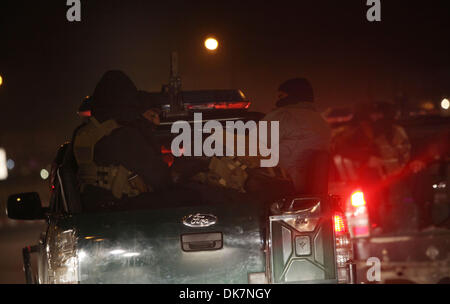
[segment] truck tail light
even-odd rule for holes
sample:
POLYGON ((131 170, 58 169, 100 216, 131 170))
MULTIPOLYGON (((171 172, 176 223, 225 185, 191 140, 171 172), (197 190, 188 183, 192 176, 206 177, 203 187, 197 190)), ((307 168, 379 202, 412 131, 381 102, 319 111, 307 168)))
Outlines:
POLYGON ((347 204, 346 217, 348 221, 350 233, 352 237, 362 237, 369 236, 369 221, 368 214, 364 192, 360 190, 356 190, 351 193, 347 204))
POLYGON ((221 109, 225 110, 242 109, 248 109, 251 103, 247 101, 242 101, 244 102, 238 101, 240 102, 214 102, 203 104, 185 104, 186 109, 189 110, 208 110, 221 109))
POLYGON ((361 191, 356 191, 351 194, 351 205, 354 207, 358 207, 365 206, 366 204, 364 196, 364 193, 361 191))
POLYGON ((341 213, 336 213, 333 218, 334 230, 335 234, 336 246, 336 263, 337 267, 338 283, 351 283, 351 275, 349 269, 349 263, 351 263, 353 259, 353 251, 351 239, 348 230, 347 221, 345 216, 341 213))
POLYGON ((91 110, 85 110, 87 111, 82 111, 78 112, 78 115, 81 117, 87 118, 92 116, 92 114, 91 110))
POLYGON ((334 217, 334 228, 336 235, 340 235, 344 234, 348 232, 346 220, 344 216, 340 214, 335 214, 334 217))

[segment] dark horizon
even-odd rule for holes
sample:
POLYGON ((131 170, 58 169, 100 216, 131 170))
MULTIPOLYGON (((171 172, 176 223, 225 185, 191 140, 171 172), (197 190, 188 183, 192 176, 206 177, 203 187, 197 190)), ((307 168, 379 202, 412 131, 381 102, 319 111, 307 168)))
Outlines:
POLYGON ((316 100, 319 109, 374 100, 391 100, 401 90, 413 100, 434 100, 450 93, 449 12, 444 1, 434 1, 432 5, 407 1, 382 1, 382 21, 371 23, 366 20, 366 1, 353 0, 342 2, 316 2, 310 1, 265 3, 252 1, 209 2, 205 1, 160 3, 144 1, 82 1, 81 22, 68 22, 66 18, 66 1, 48 1, 34 4, 15 1, 3 1, 0 5, 0 30, 2 42, 0 49, 0 73, 4 80, 0 93, 2 112, 0 110, 1 144, 6 146, 11 140, 12 132, 27 134, 18 141, 39 144, 43 133, 52 138, 46 141, 51 146, 71 138, 71 130, 80 122, 75 113, 83 97, 90 94, 103 73, 111 69, 120 69, 126 72, 140 89, 157 92, 168 79, 170 51, 178 50, 183 87, 187 90, 237 87, 242 89, 253 103, 251 109, 266 112, 274 106, 277 86, 288 78, 300 76, 309 78, 315 90, 316 100), (207 34, 214 34, 221 44, 218 54, 210 55, 204 50, 202 42, 207 34))

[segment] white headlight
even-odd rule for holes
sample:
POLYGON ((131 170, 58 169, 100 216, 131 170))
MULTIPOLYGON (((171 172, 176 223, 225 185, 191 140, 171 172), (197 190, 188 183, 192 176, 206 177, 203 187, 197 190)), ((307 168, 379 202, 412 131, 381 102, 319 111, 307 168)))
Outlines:
POLYGON ((77 253, 76 246, 77 243, 76 238, 76 234, 74 230, 70 229, 71 230, 60 231, 56 231, 53 240, 48 240, 52 242, 48 254, 49 264, 48 274, 49 272, 49 283, 58 284, 75 284, 79 283, 79 260, 86 258, 86 254, 82 251, 77 253))

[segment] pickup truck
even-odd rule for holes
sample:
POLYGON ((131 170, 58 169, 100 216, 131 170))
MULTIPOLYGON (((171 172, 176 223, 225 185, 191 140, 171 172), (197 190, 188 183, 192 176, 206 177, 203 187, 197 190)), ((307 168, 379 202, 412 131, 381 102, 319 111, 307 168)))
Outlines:
MULTIPOLYGON (((149 194, 147 204, 138 208, 134 206, 124 206, 118 210, 110 210, 107 205, 96 208, 85 208, 78 191, 76 175, 77 166, 73 156, 72 145, 68 142, 61 146, 54 161, 50 186, 51 196, 48 208, 43 208, 38 194, 34 192, 11 195, 8 200, 8 216, 13 219, 27 220, 46 219, 47 227, 36 245, 25 247, 23 251, 25 275, 28 283, 222 283, 351 283, 355 281, 355 268, 352 259, 352 247, 344 215, 339 209, 338 198, 325 195, 311 195, 307 197, 287 196, 272 202, 265 202, 250 195, 233 190, 196 183, 186 183, 168 193, 149 194), (31 267, 30 256, 33 252, 38 255, 37 264, 31 267)), ((212 119, 222 122, 233 120, 259 120, 262 114, 248 111, 249 102, 241 91, 234 90, 182 92, 187 115, 181 118, 189 122, 193 110, 203 112, 204 122, 212 119)), ((169 117, 163 120, 157 132, 163 148, 171 138, 170 127, 178 117, 169 117)))
MULTIPOLYGON (((391 228, 381 232, 371 221, 370 210, 381 208, 379 202, 372 201, 364 194, 371 189, 364 189, 354 172, 355 165, 352 160, 337 154, 333 155, 329 192, 342 197, 345 212, 354 248, 354 258, 356 263, 358 283, 420 283, 425 284, 450 282, 450 221, 449 168, 448 139, 450 135, 450 118, 443 116, 423 116, 404 119, 397 122, 405 128, 412 146, 412 161, 422 158, 425 151, 441 146, 439 158, 419 172, 407 174, 402 181, 406 191, 394 197, 392 208, 382 214, 382 221, 391 228), (381 274, 378 281, 369 280, 368 273, 375 266, 369 259, 378 258, 381 274), (373 208, 367 208, 372 203, 373 208)), ((343 127, 342 123, 332 125, 336 128, 343 127)))

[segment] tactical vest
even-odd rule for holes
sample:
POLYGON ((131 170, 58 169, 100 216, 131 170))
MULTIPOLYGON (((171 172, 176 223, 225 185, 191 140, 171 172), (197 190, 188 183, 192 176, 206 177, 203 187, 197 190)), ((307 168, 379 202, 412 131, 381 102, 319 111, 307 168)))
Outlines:
POLYGON ((132 187, 129 180, 137 175, 121 165, 99 166, 94 161, 94 150, 96 143, 116 129, 121 127, 116 121, 110 120, 100 123, 92 116, 89 122, 84 126, 80 128, 75 137, 73 147, 74 151, 74 155, 78 165, 78 180, 80 184, 80 192, 83 192, 86 185, 92 185, 112 191, 114 197, 120 199, 124 195, 131 197, 139 195, 141 191, 132 187))

